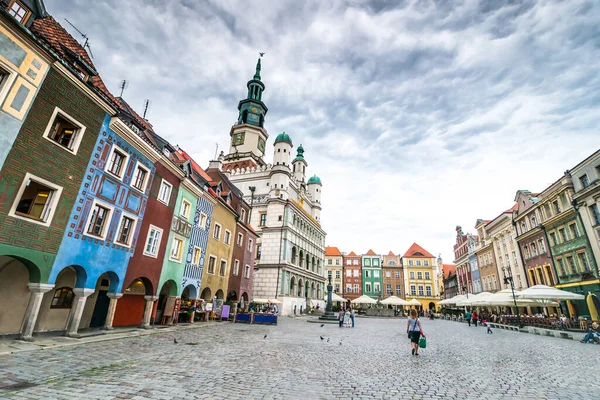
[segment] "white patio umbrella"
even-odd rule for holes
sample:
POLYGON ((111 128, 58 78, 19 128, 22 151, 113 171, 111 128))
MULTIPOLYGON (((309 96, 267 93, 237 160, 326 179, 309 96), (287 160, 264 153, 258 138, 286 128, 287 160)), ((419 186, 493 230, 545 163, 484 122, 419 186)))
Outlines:
POLYGON ((488 292, 482 292, 478 294, 472 294, 467 297, 464 298, 460 301, 455 304, 458 306, 463 307, 475 305, 479 305, 476 303, 478 300, 482 300, 487 296, 492 294, 488 292))
POLYGON ((386 305, 400 305, 402 306, 409 305, 409 302, 396 296, 391 296, 381 301, 380 303, 386 305))
POLYGON ((281 301, 277 299, 268 299, 268 302, 272 304, 282 304, 282 301, 281 301))
POLYGON ((332 302, 344 302, 347 300, 342 297, 338 295, 337 294, 332 292, 332 302))
MULTIPOLYGON (((538 301, 519 297, 519 291, 515 291, 515 297, 513 299, 512 289, 504 289, 500 291, 493 294, 486 299, 488 304, 492 306, 511 306, 511 307, 515 305, 515 298, 518 307, 538 306, 542 305, 538 301)), ((556 306, 559 304, 555 302, 552 302, 547 304, 550 306, 556 306)))
POLYGON ((261 304, 262 303, 267 303, 270 301, 267 299, 256 298, 252 300, 252 302, 261 304))
POLYGON ((351 303, 356 304, 376 304, 377 302, 377 300, 371 298, 371 297, 364 295, 361 296, 351 301, 351 303))
POLYGON ((409 302, 408 300, 408 305, 421 306, 423 305, 417 300, 413 298, 409 302))
POLYGON ((458 295, 448 299, 444 300, 444 304, 447 305, 456 305, 457 303, 467 297, 464 296, 466 295, 458 295))
POLYGON ((544 285, 536 285, 514 294, 520 299, 525 299, 532 300, 541 306, 545 308, 552 306, 563 300, 584 300, 586 296, 558 289, 544 285))

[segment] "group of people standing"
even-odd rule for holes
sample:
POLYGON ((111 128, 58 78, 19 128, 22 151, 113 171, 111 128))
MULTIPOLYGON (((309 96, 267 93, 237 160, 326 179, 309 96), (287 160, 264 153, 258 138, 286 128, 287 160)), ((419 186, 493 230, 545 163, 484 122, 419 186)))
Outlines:
POLYGON ((349 307, 345 308, 341 308, 338 314, 339 326, 340 327, 344 326, 347 327, 354 327, 355 311, 352 307, 349 307))

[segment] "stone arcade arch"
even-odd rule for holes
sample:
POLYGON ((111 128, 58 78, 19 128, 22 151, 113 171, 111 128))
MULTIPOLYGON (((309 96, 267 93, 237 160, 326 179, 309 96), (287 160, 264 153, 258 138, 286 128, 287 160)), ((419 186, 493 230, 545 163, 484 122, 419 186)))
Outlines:
MULTIPOLYGON (((129 284, 124 290, 122 298, 118 300, 112 326, 137 326, 144 325, 143 319, 147 301, 153 301, 157 298, 154 297, 155 290, 152 283, 149 278, 141 276, 134 279, 129 284)), ((152 321, 148 320, 147 325, 149 326, 152 321)))

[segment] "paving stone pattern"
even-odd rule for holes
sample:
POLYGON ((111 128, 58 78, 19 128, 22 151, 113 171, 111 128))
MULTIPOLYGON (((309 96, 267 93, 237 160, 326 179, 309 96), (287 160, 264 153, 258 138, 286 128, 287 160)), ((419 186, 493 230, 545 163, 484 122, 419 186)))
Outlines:
POLYGON ((0 398, 5 399, 349 399, 587 399, 597 399, 600 391, 597 375, 600 346, 582 344, 576 341, 497 330, 490 336, 482 326, 477 328, 450 321, 422 321, 429 343, 419 357, 411 356, 409 342, 405 333, 406 320, 357 318, 355 329, 309 323, 303 318, 281 318, 280 326, 267 326, 224 323, 213 323, 184 331, 159 333, 152 335, 0 356, 0 398), (172 343, 175 336, 180 343, 172 343))

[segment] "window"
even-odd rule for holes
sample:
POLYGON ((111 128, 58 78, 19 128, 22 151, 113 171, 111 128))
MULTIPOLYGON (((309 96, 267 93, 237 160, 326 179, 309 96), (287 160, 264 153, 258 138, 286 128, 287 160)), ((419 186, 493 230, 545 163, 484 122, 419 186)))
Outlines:
POLYGON ((422 272, 417 272, 417 279, 422 279, 423 277, 423 276, 422 272))
POLYGON ((346 271, 346 275, 347 277, 351 277, 352 275, 352 270, 348 269, 346 271))
POLYGON ((209 257, 208 268, 208 273, 210 274, 214 274, 215 272, 216 261, 216 257, 212 255, 209 257))
POLYGON ((231 236, 231 232, 229 230, 225 230, 224 238, 224 242, 227 246, 228 245, 230 244, 231 236))
POLYGON ((340 264, 340 259, 336 259, 336 265, 339 266, 340 264))
POLYGON ((352 286, 351 284, 347 284, 346 287, 346 293, 352 293, 352 286))
POLYGON ((346 265, 351 265, 352 263, 352 261, 350 260, 346 260, 346 265))
POLYGON ((571 271, 571 273, 576 273, 578 272, 576 266, 574 262, 573 257, 569 256, 567 256, 567 262, 568 266, 571 271))
POLYGON ((432 291, 431 286, 426 286, 426 296, 430 296, 432 295, 432 291))
POLYGON ((128 160, 128 155, 124 151, 113 145, 108 157, 107 166, 107 171, 121 180, 128 160))
POLYGON ((373 274, 374 278, 379 278, 379 271, 373 271, 373 274))
POLYGON ((49 123, 44 132, 43 137, 74 154, 76 154, 85 131, 85 127, 58 108, 55 108, 49 123))
POLYGON ((146 243, 144 250, 144 254, 156 258, 157 256, 158 250, 163 230, 155 226, 150 225, 147 238, 146 243))
MULTIPOLYGON (((25 23, 27 18, 29 14, 29 10, 25 7, 18 1, 14 1, 8 10, 8 13, 12 16, 19 22, 23 24, 25 23)), ((70 304, 69 307, 67 308, 70 308, 70 304)))
POLYGON ((218 240, 220 240, 221 229, 221 225, 215 222, 213 230, 213 237, 218 240))
POLYGON ((161 182, 158 196, 158 200, 163 203, 167 205, 168 205, 170 196, 171 195, 172 185, 167 182, 163 179, 161 182))
POLYGON ((575 238, 579 238, 580 235, 579 234, 577 227, 575 223, 569 225, 569 229, 572 237, 575 238))
POLYGON ((197 266, 200 264, 201 258, 201 248, 195 246, 193 251, 192 260, 192 264, 196 266, 197 266))
POLYGON ((360 289, 359 284, 354 284, 353 288, 354 293, 360 293, 360 289))
POLYGON ((358 260, 353 260, 353 265, 359 265, 358 260))
POLYGON ((577 254, 580 266, 582 267, 583 271, 589 271, 590 269, 587 259, 586 254, 583 252, 577 254))
POLYGON ((409 260, 408 264, 410 265, 408 266, 413 266, 413 260, 409 260))
POLYGON ((180 211, 180 215, 184 217, 186 220, 189 219, 190 212, 191 210, 191 203, 188 201, 184 199, 183 198, 180 211))
POLYGON ((365 270, 365 277, 368 278, 370 277, 370 272, 369 270, 365 270))
POLYGON ((244 274, 244 278, 245 278, 249 279, 250 277, 250 266, 248 265, 245 266, 244 274))
POLYGON ((328 265, 332 265, 333 264, 333 260, 332 259, 328 259, 327 262, 328 265))
POLYGON ((534 257, 538 255, 537 248, 535 243, 531 243, 530 245, 532 256, 534 257))
POLYGON ((246 210, 242 208, 241 211, 241 220, 242 222, 246 223, 246 210))
POLYGON ((398 279, 400 278, 400 273, 401 272, 397 271, 395 273, 395 278, 398 279))
POLYGON ((552 203, 553 205, 553 207, 555 214, 559 214, 561 212, 561 208, 558 200, 556 200, 552 203))
POLYGON ((43 179, 27 173, 22 182, 12 207, 9 214, 19 218, 26 218, 40 223, 49 227, 62 191, 62 188, 51 183, 43 179))
POLYGON ((557 263, 559 266, 559 271, 561 276, 567 275, 566 274, 565 266, 564 264, 564 260, 561 258, 557 258, 557 263))
POLYGON ((335 274, 336 279, 340 279, 341 277, 341 271, 337 270, 336 269, 335 274))
POLYGON ((260 221, 259 225, 262 226, 266 226, 266 220, 267 214, 265 213, 260 213, 260 221))
POLYGON ((410 288, 411 295, 414 296, 416 295, 416 287, 415 285, 411 285, 410 288))
POLYGON ((421 286, 418 286, 418 290, 419 296, 423 296, 424 294, 424 290, 423 286, 419 285, 421 286))
POLYGON ((421 261, 419 260, 417 260, 416 263, 417 266, 421 266, 421 261))
POLYGON ((332 271, 327 271, 328 280, 329 279, 333 278, 332 277, 332 271))
POLYGON ((396 286, 396 294, 399 295, 401 294, 401 286, 402 285, 398 284, 396 286))
POLYGON ((540 240, 538 241, 540 253, 546 253, 546 251, 545 244, 543 240, 540 240))
POLYGON ((387 270, 386 272, 385 270, 385 274, 386 278, 391 278, 391 271, 387 270))
POLYGON ((371 293, 371 283, 369 282, 368 281, 365 285, 365 290, 367 293, 371 293))
POLYGON ((429 272, 425 272, 425 278, 426 280, 430 280, 430 274, 429 272))
POLYGON ((415 277, 414 271, 411 271, 410 274, 410 279, 414 279, 415 277))
POLYGON ((239 260, 236 259, 234 262, 234 266, 233 275, 238 276, 239 274, 239 260))
POLYGON ((10 73, 6 70, 4 68, 0 67, 0 90, 2 89, 5 83, 8 79, 10 75, 10 73))
POLYGON ((75 296, 71 288, 63 287, 56 290, 53 297, 50 308, 55 308, 70 309, 75 296))
POLYGON ((208 218, 206 214, 204 213, 200 213, 199 227, 202 229, 204 229, 206 226, 207 220, 208 218))
POLYGON ((237 240, 237 245, 240 247, 242 247, 243 243, 243 235, 242 233, 238 233, 237 240))
POLYGON ((365 258, 363 261, 363 265, 366 266, 371 266, 371 260, 369 258, 365 258))
POLYGON ((375 284, 374 282, 374 293, 380 293, 381 289, 380 291, 380 284, 376 282, 375 284))
POLYGON ((174 236, 171 246, 170 259, 178 261, 181 261, 181 257, 183 245, 183 240, 179 238, 175 237, 174 236))
POLYGON ((600 223, 600 210, 597 204, 593 204, 593 205, 589 207, 593 217, 594 225, 599 225, 600 223))
POLYGON ((379 259, 373 259, 373 266, 379 266, 379 259))
POLYGON ((353 270, 353 277, 359 277, 359 271, 360 270, 357 269, 353 270))
POLYGON ((497 284, 496 274, 492 276, 493 286, 493 290, 497 290, 498 289, 497 284))
MULTIPOLYGON (((146 188, 147 181, 149 176, 149 170, 143 166, 138 162, 136 165, 135 171, 133 179, 133 187, 142 192, 144 192, 146 188)), ((189 211, 186 217, 186 219, 189 215, 189 211)))
POLYGON ((340 289, 340 285, 341 284, 337 283, 336 282, 335 287, 334 289, 336 293, 338 293, 340 289))
POLYGON ((386 292, 388 295, 392 295, 393 294, 391 284, 386 284, 386 292))
MULTIPOLYGON (((256 258, 260 260, 262 251, 262 245, 257 245, 256 258)), ((249 242, 251 242, 250 240, 249 242)))
POLYGON ((252 252, 254 247, 253 242, 253 240, 252 239, 248 239, 248 243, 247 250, 248 252, 252 252))
POLYGON ((549 286, 554 286, 555 284, 551 270, 549 265, 545 265, 545 270, 547 278, 549 282, 549 286))
POLYGON ((92 209, 88 218, 87 228, 86 230, 87 234, 99 237, 104 238, 110 219, 110 208, 103 206, 96 202, 93 203, 92 209))
POLYGON ((220 263, 219 275, 222 277, 224 277, 226 273, 227 261, 223 259, 222 259, 220 263))
POLYGON ((134 219, 124 215, 122 215, 117 235, 116 241, 121 244, 126 245, 126 246, 131 244, 131 235, 134 229, 135 223, 134 219))
POLYGON ((589 186, 589 182, 587 174, 585 174, 579 178, 579 180, 583 188, 587 188, 589 186))
POLYGON ((559 234, 562 240, 562 242, 567 242, 568 240, 568 238, 565 229, 561 228, 559 230, 559 234))
POLYGON ((552 231, 549 235, 552 243, 552 245, 556 246, 558 244, 557 242, 557 238, 555 233, 553 232, 552 231))

